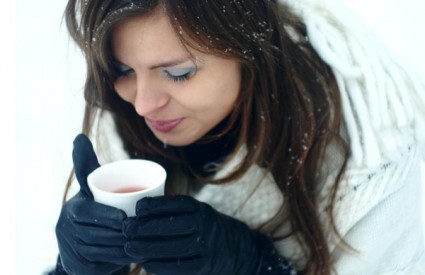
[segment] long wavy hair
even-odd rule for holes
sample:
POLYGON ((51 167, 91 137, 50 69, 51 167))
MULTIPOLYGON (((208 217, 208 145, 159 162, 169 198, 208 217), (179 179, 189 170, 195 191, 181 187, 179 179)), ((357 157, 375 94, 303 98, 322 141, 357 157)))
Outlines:
MULTIPOLYGON (((348 148, 340 135, 342 115, 340 94, 332 71, 321 59, 309 43, 305 25, 291 12, 290 8, 275 0, 80 0, 70 0, 66 8, 65 19, 71 36, 83 51, 87 64, 87 76, 84 91, 86 103, 83 130, 87 135, 94 126, 96 109, 107 110, 112 113, 126 149, 131 157, 152 159, 163 164, 172 175, 186 166, 179 148, 167 148, 154 136, 132 106, 121 99, 114 90, 114 82, 117 77, 111 43, 111 34, 118 23, 149 13, 158 8, 163 9, 181 42, 187 47, 240 62, 242 70, 241 90, 236 105, 220 135, 237 128, 236 146, 230 155, 235 155, 243 145, 247 150, 240 166, 227 177, 211 182, 216 185, 239 178, 255 163, 271 172, 289 208, 289 217, 279 214, 259 229, 271 235, 285 219, 289 219, 293 229, 302 240, 307 265, 301 274, 331 274, 332 261, 316 206, 316 195, 319 171, 326 147, 333 141, 338 141, 343 158, 329 203, 329 214, 332 221, 333 203, 337 188, 348 158, 348 148)), ((173 182, 167 182, 167 192, 172 193, 176 189, 173 182)))

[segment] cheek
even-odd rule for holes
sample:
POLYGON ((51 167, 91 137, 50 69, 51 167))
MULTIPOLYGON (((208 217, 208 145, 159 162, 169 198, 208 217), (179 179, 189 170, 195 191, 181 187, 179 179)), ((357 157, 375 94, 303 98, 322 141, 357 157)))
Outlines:
POLYGON ((231 70, 225 75, 221 78, 222 80, 221 85, 217 85, 215 91, 216 103, 216 107, 222 109, 222 113, 226 113, 226 115, 233 110, 239 97, 240 91, 240 76, 237 69, 231 70))
POLYGON ((114 82, 114 86, 115 90, 120 97, 124 100, 133 104, 136 93, 135 80, 132 79, 132 77, 123 77, 118 79, 114 82))
POLYGON ((233 111, 237 102, 239 94, 239 86, 236 82, 235 85, 216 85, 215 88, 213 85, 209 86, 211 88, 203 91, 202 96, 192 97, 192 106, 202 115, 203 119, 213 122, 217 122, 223 119, 233 111), (196 103, 194 100, 196 97, 196 103), (211 87, 214 87, 212 90, 211 87))
POLYGON ((192 106, 197 105, 197 109, 217 116, 224 116, 230 113, 234 108, 238 99, 240 91, 240 75, 237 67, 233 70, 228 70, 225 72, 216 74, 211 77, 202 80, 198 88, 198 93, 191 98, 192 106))

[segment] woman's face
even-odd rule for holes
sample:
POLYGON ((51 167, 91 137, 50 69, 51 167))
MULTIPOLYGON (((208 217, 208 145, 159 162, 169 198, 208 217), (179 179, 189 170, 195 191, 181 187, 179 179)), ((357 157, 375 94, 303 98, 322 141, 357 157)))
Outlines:
POLYGON ((137 113, 145 119, 146 123, 156 137, 163 142, 175 146, 184 146, 194 142, 203 136, 227 116, 233 109, 240 90, 240 84, 241 72, 239 63, 233 60, 225 59, 193 50, 189 51, 183 47, 165 15, 159 10, 148 16, 134 18, 122 23, 115 28, 113 34, 113 51, 119 76, 115 82, 115 89, 121 98, 133 105, 137 113))

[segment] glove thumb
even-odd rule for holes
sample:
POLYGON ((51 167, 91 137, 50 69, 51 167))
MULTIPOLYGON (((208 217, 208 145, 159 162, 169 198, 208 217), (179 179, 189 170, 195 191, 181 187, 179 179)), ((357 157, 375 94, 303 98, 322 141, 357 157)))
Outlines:
POLYGON ((80 192, 84 195, 90 198, 94 198, 88 186, 87 181, 87 176, 96 169, 100 166, 96 155, 93 148, 91 141, 83 134, 79 134, 74 140, 73 145, 73 152, 72 154, 75 173, 77 179, 80 185, 80 192))

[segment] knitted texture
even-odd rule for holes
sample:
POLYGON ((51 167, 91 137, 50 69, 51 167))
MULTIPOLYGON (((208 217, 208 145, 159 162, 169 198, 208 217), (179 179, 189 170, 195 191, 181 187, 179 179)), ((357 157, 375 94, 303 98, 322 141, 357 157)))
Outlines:
POLYGON ((328 63, 334 71, 342 97, 344 118, 348 131, 353 160, 357 166, 377 167, 383 162, 399 158, 401 149, 412 137, 419 143, 425 143, 425 81, 417 73, 406 64, 396 58, 363 23, 360 19, 339 1, 329 0, 287 0, 283 2, 291 7, 295 13, 301 17, 307 26, 308 38, 310 42, 324 61, 328 63))

